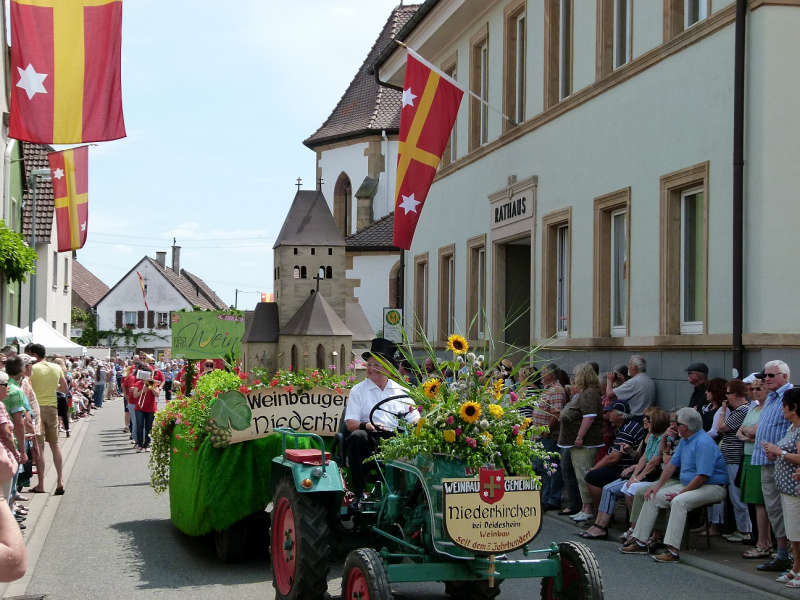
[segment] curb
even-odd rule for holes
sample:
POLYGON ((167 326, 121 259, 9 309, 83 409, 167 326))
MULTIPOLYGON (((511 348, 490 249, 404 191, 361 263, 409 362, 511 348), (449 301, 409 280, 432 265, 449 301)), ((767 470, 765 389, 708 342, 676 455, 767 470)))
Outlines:
MULTIPOLYGON (((31 517, 26 522, 27 527, 24 539, 27 553, 27 567, 25 575, 16 581, 5 584, 0 584, 0 598, 20 596, 24 594, 34 571, 48 534, 53 523, 62 498, 49 492, 45 494, 31 494, 32 498, 28 504, 31 517)), ((68 485, 69 477, 75 465, 90 424, 95 418, 91 417, 71 423, 71 426, 81 424, 77 427, 70 427, 72 434, 69 445, 62 445, 63 465, 63 477, 65 489, 68 485)), ((45 481, 56 482, 56 473, 51 454, 49 464, 45 472, 45 481)), ((44 452, 49 452, 48 446, 45 442, 44 452)), ((48 487, 55 487, 48 483, 48 487)))
MULTIPOLYGON (((713 560, 697 556, 688 552, 681 552, 679 563, 711 574, 729 581, 734 581, 759 591, 761 597, 783 598, 798 599, 797 593, 785 588, 780 584, 766 580, 761 576, 721 564, 713 560), (777 586, 782 586, 774 590, 765 589, 765 583, 773 583, 777 586)), ((564 520, 556 516, 545 513, 543 518, 559 523, 565 524, 564 520)))

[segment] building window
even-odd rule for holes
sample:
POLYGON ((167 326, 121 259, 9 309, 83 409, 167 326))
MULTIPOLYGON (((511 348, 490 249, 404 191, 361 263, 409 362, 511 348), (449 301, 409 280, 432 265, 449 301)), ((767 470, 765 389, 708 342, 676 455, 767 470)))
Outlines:
POLYGON ((684 0, 684 27, 688 28, 700 21, 706 19, 709 11, 708 4, 708 0, 684 0))
POLYGON ((293 254, 296 255, 298 254, 298 248, 293 248, 293 254))
POLYGON ((418 333, 427 334, 428 291, 428 253, 426 253, 415 257, 414 266, 414 319, 415 341, 421 341, 423 336, 417 336, 418 333))
POLYGON ((131 328, 135 328, 137 324, 137 311, 124 311, 123 316, 123 327, 131 328))
POLYGON ((571 251, 571 208, 565 208, 544 216, 542 228, 544 236, 543 243, 542 287, 542 319, 541 330, 544 337, 569 335, 570 313, 571 251))
POLYGON ((504 130, 523 122, 525 118, 525 83, 526 51, 526 23, 525 4, 524 0, 508 6, 505 12, 505 64, 504 75, 505 79, 504 92, 504 102, 505 114, 512 118, 514 122, 504 119, 504 130))
POLYGON ((471 39, 470 89, 475 95, 470 97, 470 150, 474 150, 488 141, 488 92, 489 88, 488 25, 486 25, 471 39))
POLYGON ((701 334, 706 332, 708 285, 707 273, 708 243, 708 163, 703 163, 661 177, 660 244, 660 329, 662 334, 701 334))
POLYGON ((56 330, 57 328, 57 323, 54 319, 51 323, 52 329, 56 330))
POLYGON ((299 279, 300 277, 300 269, 298 265, 295 265, 293 268, 293 279, 299 279))
POLYGON ((157 329, 165 329, 169 328, 169 312, 157 312, 156 317, 157 329))
POLYGON ((705 205, 703 188, 695 188, 681 192, 681 320, 680 333, 702 333, 705 308, 705 263, 703 252, 705 229, 705 205))
POLYGON ((544 108, 547 109, 572 93, 573 33, 573 0, 545 0, 545 53, 544 76, 544 108))
MULTIPOLYGON (((453 163, 457 159, 456 148, 456 135, 457 125, 454 123, 446 146, 442 158, 440 165, 443 168, 453 163)), ((457 55, 454 56, 443 66, 442 71, 449 77, 455 81, 457 78, 457 55)))
POLYGON ((58 283, 58 274, 57 270, 58 260, 58 253, 53 251, 52 256, 52 262, 53 266, 52 277, 52 286, 54 290, 57 289, 58 283))
POLYGON ((327 266, 325 269, 325 278, 327 279, 331 279, 333 275, 333 271, 331 266, 327 266))
POLYGON ((631 31, 631 0, 614 0, 613 52, 615 69, 628 63, 631 58, 631 41, 630 37, 631 31))
POLYGON ((69 256, 64 258, 64 280, 63 287, 64 293, 67 293, 69 289, 69 266, 70 260, 69 256))
POLYGON ((593 333, 595 337, 626 336, 628 331, 629 265, 630 239, 630 187, 594 199, 594 292, 593 333))
POLYGON ((467 245, 468 252, 467 275, 467 315, 468 337, 473 340, 481 340, 487 338, 486 297, 486 234, 468 240, 467 245))
POLYGON ((63 323, 62 326, 62 335, 65 337, 69 337, 67 327, 68 327, 66 323, 63 323))
POLYGON ((332 248, 328 248, 328 256, 333 255, 333 250, 332 248))
POLYGON ((303 279, 307 279, 307 270, 306 266, 301 266, 300 269, 300 278, 303 279))
POLYGON ((446 341, 449 335, 455 332, 455 244, 440 248, 438 254, 439 258, 438 262, 439 292, 438 333, 438 339, 442 342, 446 341))
POLYGON ((311 255, 315 255, 315 248, 311 248, 310 251, 310 253, 311 255))
POLYGON ((333 215, 338 229, 345 237, 351 234, 352 204, 352 187, 351 182, 346 173, 342 172, 337 179, 334 189, 334 206, 333 215))

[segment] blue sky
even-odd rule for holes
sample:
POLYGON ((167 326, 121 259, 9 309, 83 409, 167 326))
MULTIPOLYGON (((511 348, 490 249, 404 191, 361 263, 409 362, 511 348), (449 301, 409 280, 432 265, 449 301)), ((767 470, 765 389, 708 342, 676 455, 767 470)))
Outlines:
POLYGON ((328 116, 368 52, 397 0, 305 0, 298 2, 247 0, 224 4, 209 0, 128 0, 124 3, 122 69, 124 110, 128 138, 91 147, 89 232, 86 246, 78 252, 78 261, 111 287, 146 254, 154 258, 156 250, 166 250, 168 263, 173 236, 181 247, 181 266, 203 278, 229 305, 234 303, 234 289, 240 289, 238 307, 251 310, 258 300, 257 291, 272 291, 272 247, 295 191, 295 180, 299 175, 308 189, 314 186, 315 156, 301 144, 328 116))

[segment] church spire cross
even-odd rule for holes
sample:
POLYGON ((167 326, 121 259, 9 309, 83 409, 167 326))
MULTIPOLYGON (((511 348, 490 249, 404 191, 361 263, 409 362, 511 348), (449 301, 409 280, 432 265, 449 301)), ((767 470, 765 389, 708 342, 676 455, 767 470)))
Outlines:
POLYGON ((300 177, 298 177, 295 184, 297 187, 298 192, 299 192, 302 184, 302 178, 300 177))

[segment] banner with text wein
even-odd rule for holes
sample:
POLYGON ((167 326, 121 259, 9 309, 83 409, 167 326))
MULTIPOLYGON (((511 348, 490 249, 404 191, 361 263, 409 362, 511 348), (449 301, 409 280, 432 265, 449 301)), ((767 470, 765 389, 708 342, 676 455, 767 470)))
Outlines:
POLYGON ((208 358, 222 358, 231 353, 238 357, 244 332, 244 317, 219 311, 172 312, 171 327, 172 341, 171 352, 173 358, 199 359, 208 358))

